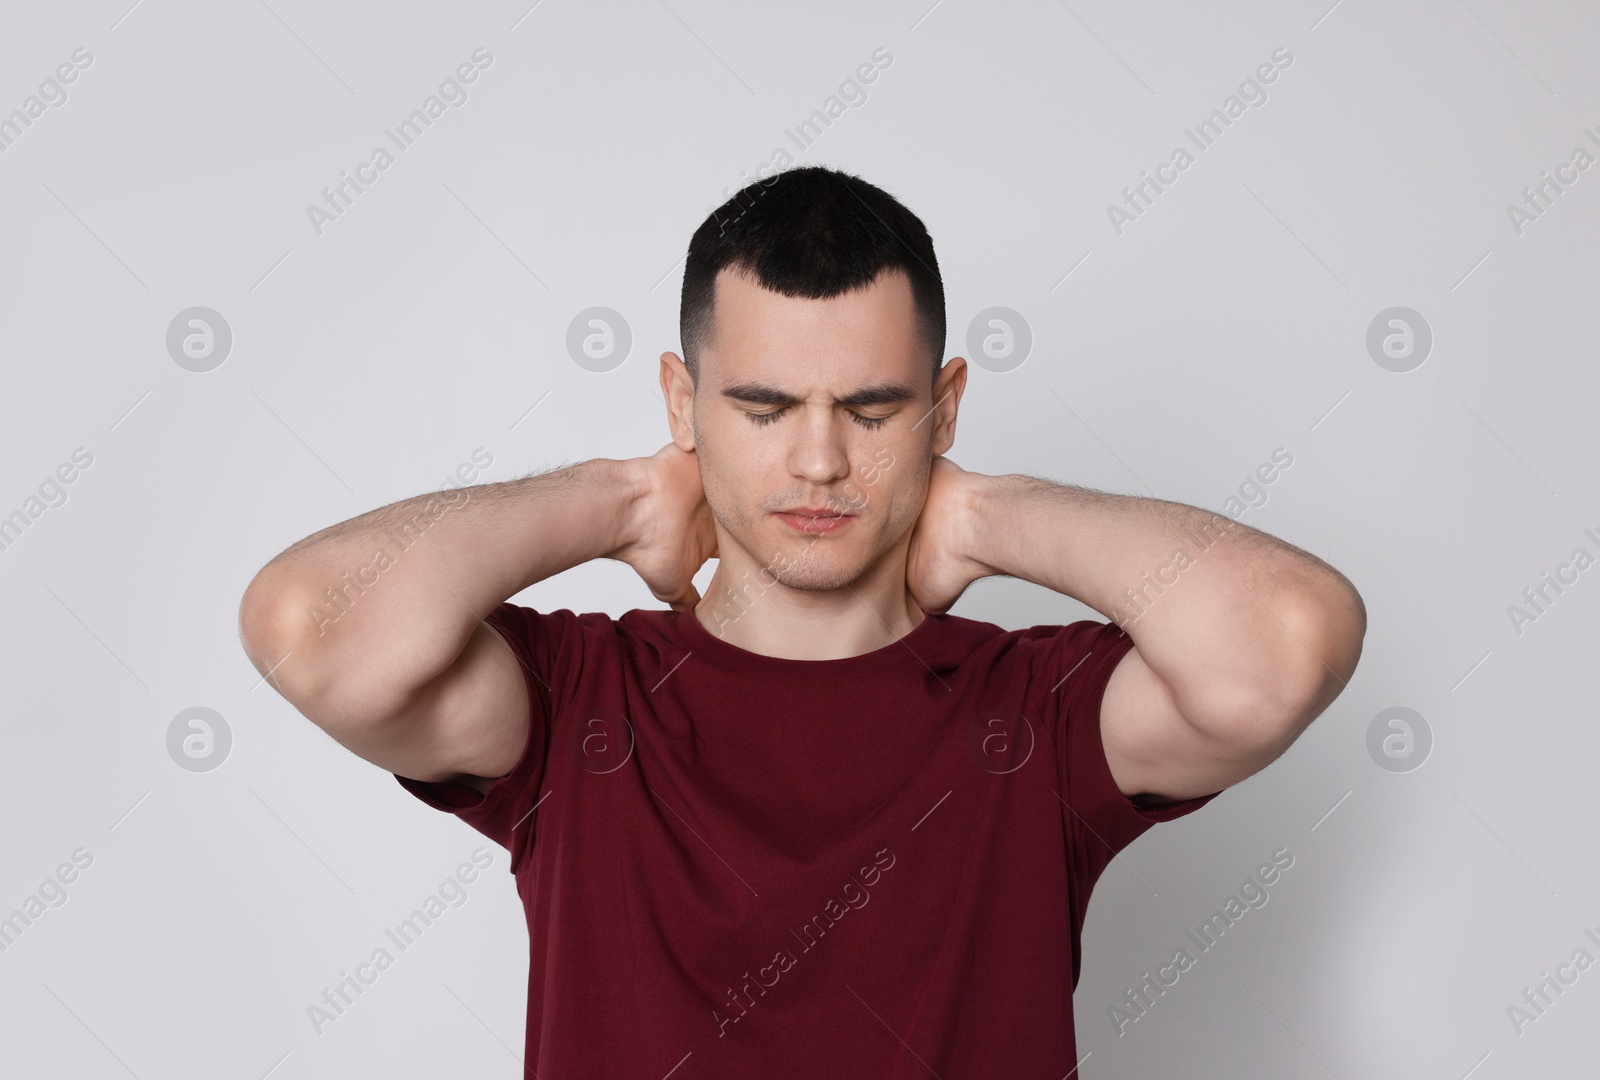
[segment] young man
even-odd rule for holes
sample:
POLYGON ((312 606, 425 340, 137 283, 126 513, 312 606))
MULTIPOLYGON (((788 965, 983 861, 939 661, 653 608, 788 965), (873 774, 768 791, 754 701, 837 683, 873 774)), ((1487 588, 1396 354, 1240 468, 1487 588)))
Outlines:
POLYGON ((1366 616, 1355 588, 1322 560, 1250 528, 1193 507, 962 470, 948 459, 967 370, 961 357, 940 366, 946 330, 942 283, 924 224, 882 189, 826 168, 796 168, 744 190, 697 229, 687 255, 681 315, 684 356, 660 357, 672 442, 648 459, 595 460, 538 476, 396 503, 310 536, 263 567, 243 598, 240 627, 251 660, 302 713, 432 807, 450 811, 507 848, 531 935, 525 1067, 546 1078, 1062 1076, 1077 1067, 1071 998, 1090 888, 1113 856, 1153 824, 1185 815, 1278 757, 1344 687, 1358 661, 1366 616), (607 613, 539 612, 506 601, 536 582, 596 557, 626 561, 669 609, 607 613), (998 574, 1026 578, 1117 619, 1009 630, 945 613, 975 578, 998 574), (710 557, 719 561, 703 599, 690 580, 710 557), (381 578, 340 576, 377 563, 381 578))

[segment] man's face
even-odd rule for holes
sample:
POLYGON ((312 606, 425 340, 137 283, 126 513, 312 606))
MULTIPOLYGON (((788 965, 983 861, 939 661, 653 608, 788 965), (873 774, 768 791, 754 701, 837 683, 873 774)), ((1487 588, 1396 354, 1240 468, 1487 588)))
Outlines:
MULTIPOLYGON (((910 281, 902 271, 882 274, 868 287, 831 299, 790 298, 767 290, 739 271, 723 270, 717 278, 713 340, 702 350, 691 421, 702 485, 719 531, 719 549, 725 563, 736 545, 768 580, 806 591, 837 590, 857 580, 908 537, 925 499, 931 458, 950 447, 958 387, 945 408, 936 411, 931 362, 917 329, 910 281)), ((955 362, 940 376, 940 395, 948 389, 955 362)))

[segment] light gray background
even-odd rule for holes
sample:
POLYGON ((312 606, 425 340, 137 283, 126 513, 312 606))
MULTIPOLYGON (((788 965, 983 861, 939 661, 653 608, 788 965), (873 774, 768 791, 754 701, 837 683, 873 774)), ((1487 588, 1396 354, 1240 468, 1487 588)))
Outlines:
MULTIPOLYGON (((296 538, 384 503, 431 489, 483 447, 495 481, 565 461, 650 454, 667 440, 655 358, 676 349, 681 257, 693 228, 780 147, 883 185, 926 220, 945 274, 953 356, 980 309, 1013 308, 1035 337, 1027 362, 1004 374, 973 367, 952 459, 984 473, 1023 472, 1217 509, 1279 446, 1295 461, 1241 519, 1321 555, 1357 583, 1372 619, 1356 679, 1286 757, 1190 818, 1152 830, 1108 869, 1094 896, 1076 1005, 1082 1076, 1521 1077, 1592 1069, 1600 970, 1592 970, 1519 1036, 1505 1010, 1600 927, 1592 789, 1600 752, 1591 694, 1600 570, 1590 570, 1520 635, 1506 609, 1600 529, 1592 437, 1598 172, 1590 170, 1519 236, 1505 209, 1600 129, 1594 6, 1505 0, 1187 4, 1078 2, 743 5, 697 1, 341 5, 110 0, 90 5, 7 5, 0 41, 0 114, 15 108, 80 45, 94 56, 68 93, 0 156, 0 349, 5 365, 0 514, 13 512, 80 445, 94 462, 0 559, 5 685, 0 916, 82 846, 94 862, 0 958, 0 1065, 18 1075, 180 1077, 519 1076, 527 955, 521 913, 501 848, 489 873, 320 1037, 305 1010, 485 840, 331 742, 261 682, 237 643, 236 604, 255 570, 296 538), (1297 858, 1272 892, 1121 1037, 1106 1010, 1281 845, 1297 858), (319 237, 304 211, 480 45, 495 61, 452 109, 319 237), (1295 59, 1254 107, 1119 237, 1105 211, 1280 46, 1295 59), (208 374, 180 369, 164 346, 168 322, 191 306, 214 308, 232 326, 232 355, 208 374), (566 353, 568 321, 594 304, 623 313, 635 344, 616 370, 592 374, 566 353), (1374 315, 1397 304, 1422 313, 1436 342, 1416 371, 1384 371, 1364 345, 1374 315), (1365 749, 1372 718, 1398 704, 1420 712, 1436 742, 1420 769, 1388 772, 1365 749), (234 745, 213 772, 180 769, 165 743, 173 716, 197 704, 223 714, 234 745), (785 136, 881 45, 894 56, 868 93, 802 154, 785 136)), ((522 604, 616 613, 656 603, 623 564, 585 565, 518 596, 522 604)), ((987 580, 953 610, 1011 627, 1095 617, 1085 606, 1022 582, 987 580)))

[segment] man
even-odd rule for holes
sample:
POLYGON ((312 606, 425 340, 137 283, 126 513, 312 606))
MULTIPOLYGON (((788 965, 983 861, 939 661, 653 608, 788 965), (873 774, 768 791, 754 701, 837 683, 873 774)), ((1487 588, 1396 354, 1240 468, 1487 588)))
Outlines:
POLYGON ((849 175, 811 166, 759 181, 713 214, 691 238, 680 309, 684 357, 663 353, 659 370, 673 441, 648 459, 599 459, 533 477, 396 503, 310 536, 262 568, 241 603, 241 632, 252 661, 305 716, 431 806, 450 811, 507 848, 531 935, 525 1068, 542 1077, 1062 1077, 1077 1066, 1071 998, 1090 889, 1111 858, 1151 825, 1187 814, 1278 757, 1345 686, 1359 658, 1366 613, 1353 586, 1323 561, 1255 530, 1193 507, 964 470, 949 461, 966 362, 940 364, 946 332, 942 282, 924 224, 886 192, 849 175), (506 601, 538 581, 596 557, 626 561, 669 609, 605 613, 539 612, 506 601), (1026 578, 1119 619, 1013 630, 945 613, 974 579, 997 574, 1026 578), (719 562, 703 599, 690 580, 710 557, 719 562), (383 574, 356 582, 341 573, 377 563, 383 574))

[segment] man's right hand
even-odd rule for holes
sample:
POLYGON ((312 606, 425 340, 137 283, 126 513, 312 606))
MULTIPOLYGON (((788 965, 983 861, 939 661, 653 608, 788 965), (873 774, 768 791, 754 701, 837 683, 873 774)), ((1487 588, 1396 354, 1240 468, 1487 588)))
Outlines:
POLYGON ((714 520, 702 488, 696 455, 670 442, 651 457, 627 460, 623 465, 637 472, 644 495, 635 503, 629 541, 608 555, 631 566, 658 600, 681 612, 692 610, 701 597, 691 581, 708 559, 718 556, 714 520))

